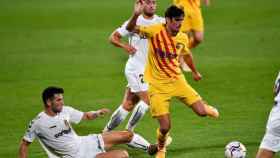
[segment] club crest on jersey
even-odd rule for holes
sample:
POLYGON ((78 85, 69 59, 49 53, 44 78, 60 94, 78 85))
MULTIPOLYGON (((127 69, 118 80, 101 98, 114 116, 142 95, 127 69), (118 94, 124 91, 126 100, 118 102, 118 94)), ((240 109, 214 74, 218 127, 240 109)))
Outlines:
POLYGON ((181 49, 185 46, 181 43, 177 43, 176 45, 176 49, 181 49))

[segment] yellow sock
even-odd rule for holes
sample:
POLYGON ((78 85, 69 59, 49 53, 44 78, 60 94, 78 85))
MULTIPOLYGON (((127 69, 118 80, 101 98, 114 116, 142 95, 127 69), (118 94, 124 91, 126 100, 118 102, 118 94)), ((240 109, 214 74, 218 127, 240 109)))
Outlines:
POLYGON ((165 151, 159 150, 161 151, 158 151, 155 157, 156 158, 165 158, 166 156, 166 155, 165 151))
POLYGON ((155 158, 165 158, 165 154, 166 150, 164 145, 168 135, 168 133, 166 134, 165 135, 160 132, 160 129, 157 129, 157 137, 159 150, 156 155, 155 158))
POLYGON ((169 133, 165 134, 165 135, 160 132, 160 129, 157 129, 157 137, 158 143, 160 148, 163 148, 166 140, 169 135, 169 133))

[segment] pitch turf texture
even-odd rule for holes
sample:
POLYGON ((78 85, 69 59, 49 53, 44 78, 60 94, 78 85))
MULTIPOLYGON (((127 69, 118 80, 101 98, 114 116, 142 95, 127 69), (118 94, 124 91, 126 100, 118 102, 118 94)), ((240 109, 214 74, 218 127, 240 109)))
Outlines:
MULTIPOLYGON (((47 1, 29 0, 0 0, 0 109, 1 113, 0 146, 0 157, 12 158, 17 156, 18 145, 29 121, 43 108, 40 95, 43 88, 52 85, 65 87, 65 103, 85 111, 106 107, 113 110, 121 103, 126 83, 124 72, 124 67, 128 56, 120 49, 116 48, 108 43, 108 37, 112 31, 131 15, 133 0, 109 0, 105 1, 89 0, 71 0, 63 1, 51 0, 47 1)), ((173 99, 171 104, 173 144, 168 149, 168 157, 175 158, 224 158, 224 147, 229 141, 236 140, 243 142, 248 150, 248 158, 254 158, 265 129, 266 119, 273 104, 272 87, 276 75, 280 68, 279 51, 280 34, 279 9, 280 2, 276 0, 237 0, 231 1, 217 0, 212 2, 212 6, 208 8, 203 7, 204 18, 206 27, 205 42, 194 50, 194 58, 198 69, 204 77, 202 81, 194 83, 189 74, 185 74, 189 82, 210 104, 217 106, 221 114, 220 120, 198 117, 187 107, 173 99)), ((157 123, 148 113, 135 130, 151 142, 155 142, 157 123)), ((103 118, 73 126, 79 135, 85 135, 91 133, 99 133, 109 119, 109 115, 103 118)), ((30 146, 29 152, 30 158, 47 157, 37 141, 30 146)), ((123 145, 115 148, 126 148, 129 152, 131 157, 142 158, 150 157, 143 152, 131 149, 123 145)), ((164 10, 171 1, 165 0, 158 0, 158 14, 163 15, 164 10)), ((123 125, 117 129, 124 129, 123 125)))

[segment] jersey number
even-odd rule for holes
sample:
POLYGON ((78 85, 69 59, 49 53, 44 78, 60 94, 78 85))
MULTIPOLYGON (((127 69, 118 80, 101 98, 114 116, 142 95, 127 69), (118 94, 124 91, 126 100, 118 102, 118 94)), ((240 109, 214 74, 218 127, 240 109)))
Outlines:
POLYGON ((144 75, 143 74, 139 74, 139 76, 141 83, 144 83, 144 77, 143 79, 144 75))

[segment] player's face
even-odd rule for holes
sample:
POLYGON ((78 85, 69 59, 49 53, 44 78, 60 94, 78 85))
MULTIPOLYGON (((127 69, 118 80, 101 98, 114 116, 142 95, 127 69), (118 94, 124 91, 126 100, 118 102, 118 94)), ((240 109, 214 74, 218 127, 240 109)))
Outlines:
POLYGON ((50 107, 51 105, 51 109, 54 113, 58 113, 61 112, 64 104, 63 95, 61 94, 55 94, 53 99, 50 100, 50 105, 51 103, 50 107))
POLYGON ((181 27, 184 17, 185 16, 182 16, 173 18, 169 19, 171 18, 166 18, 166 24, 169 30, 175 33, 178 33, 181 27))
POLYGON ((156 0, 144 0, 144 6, 143 11, 145 15, 149 16, 153 16, 156 10, 156 0))

